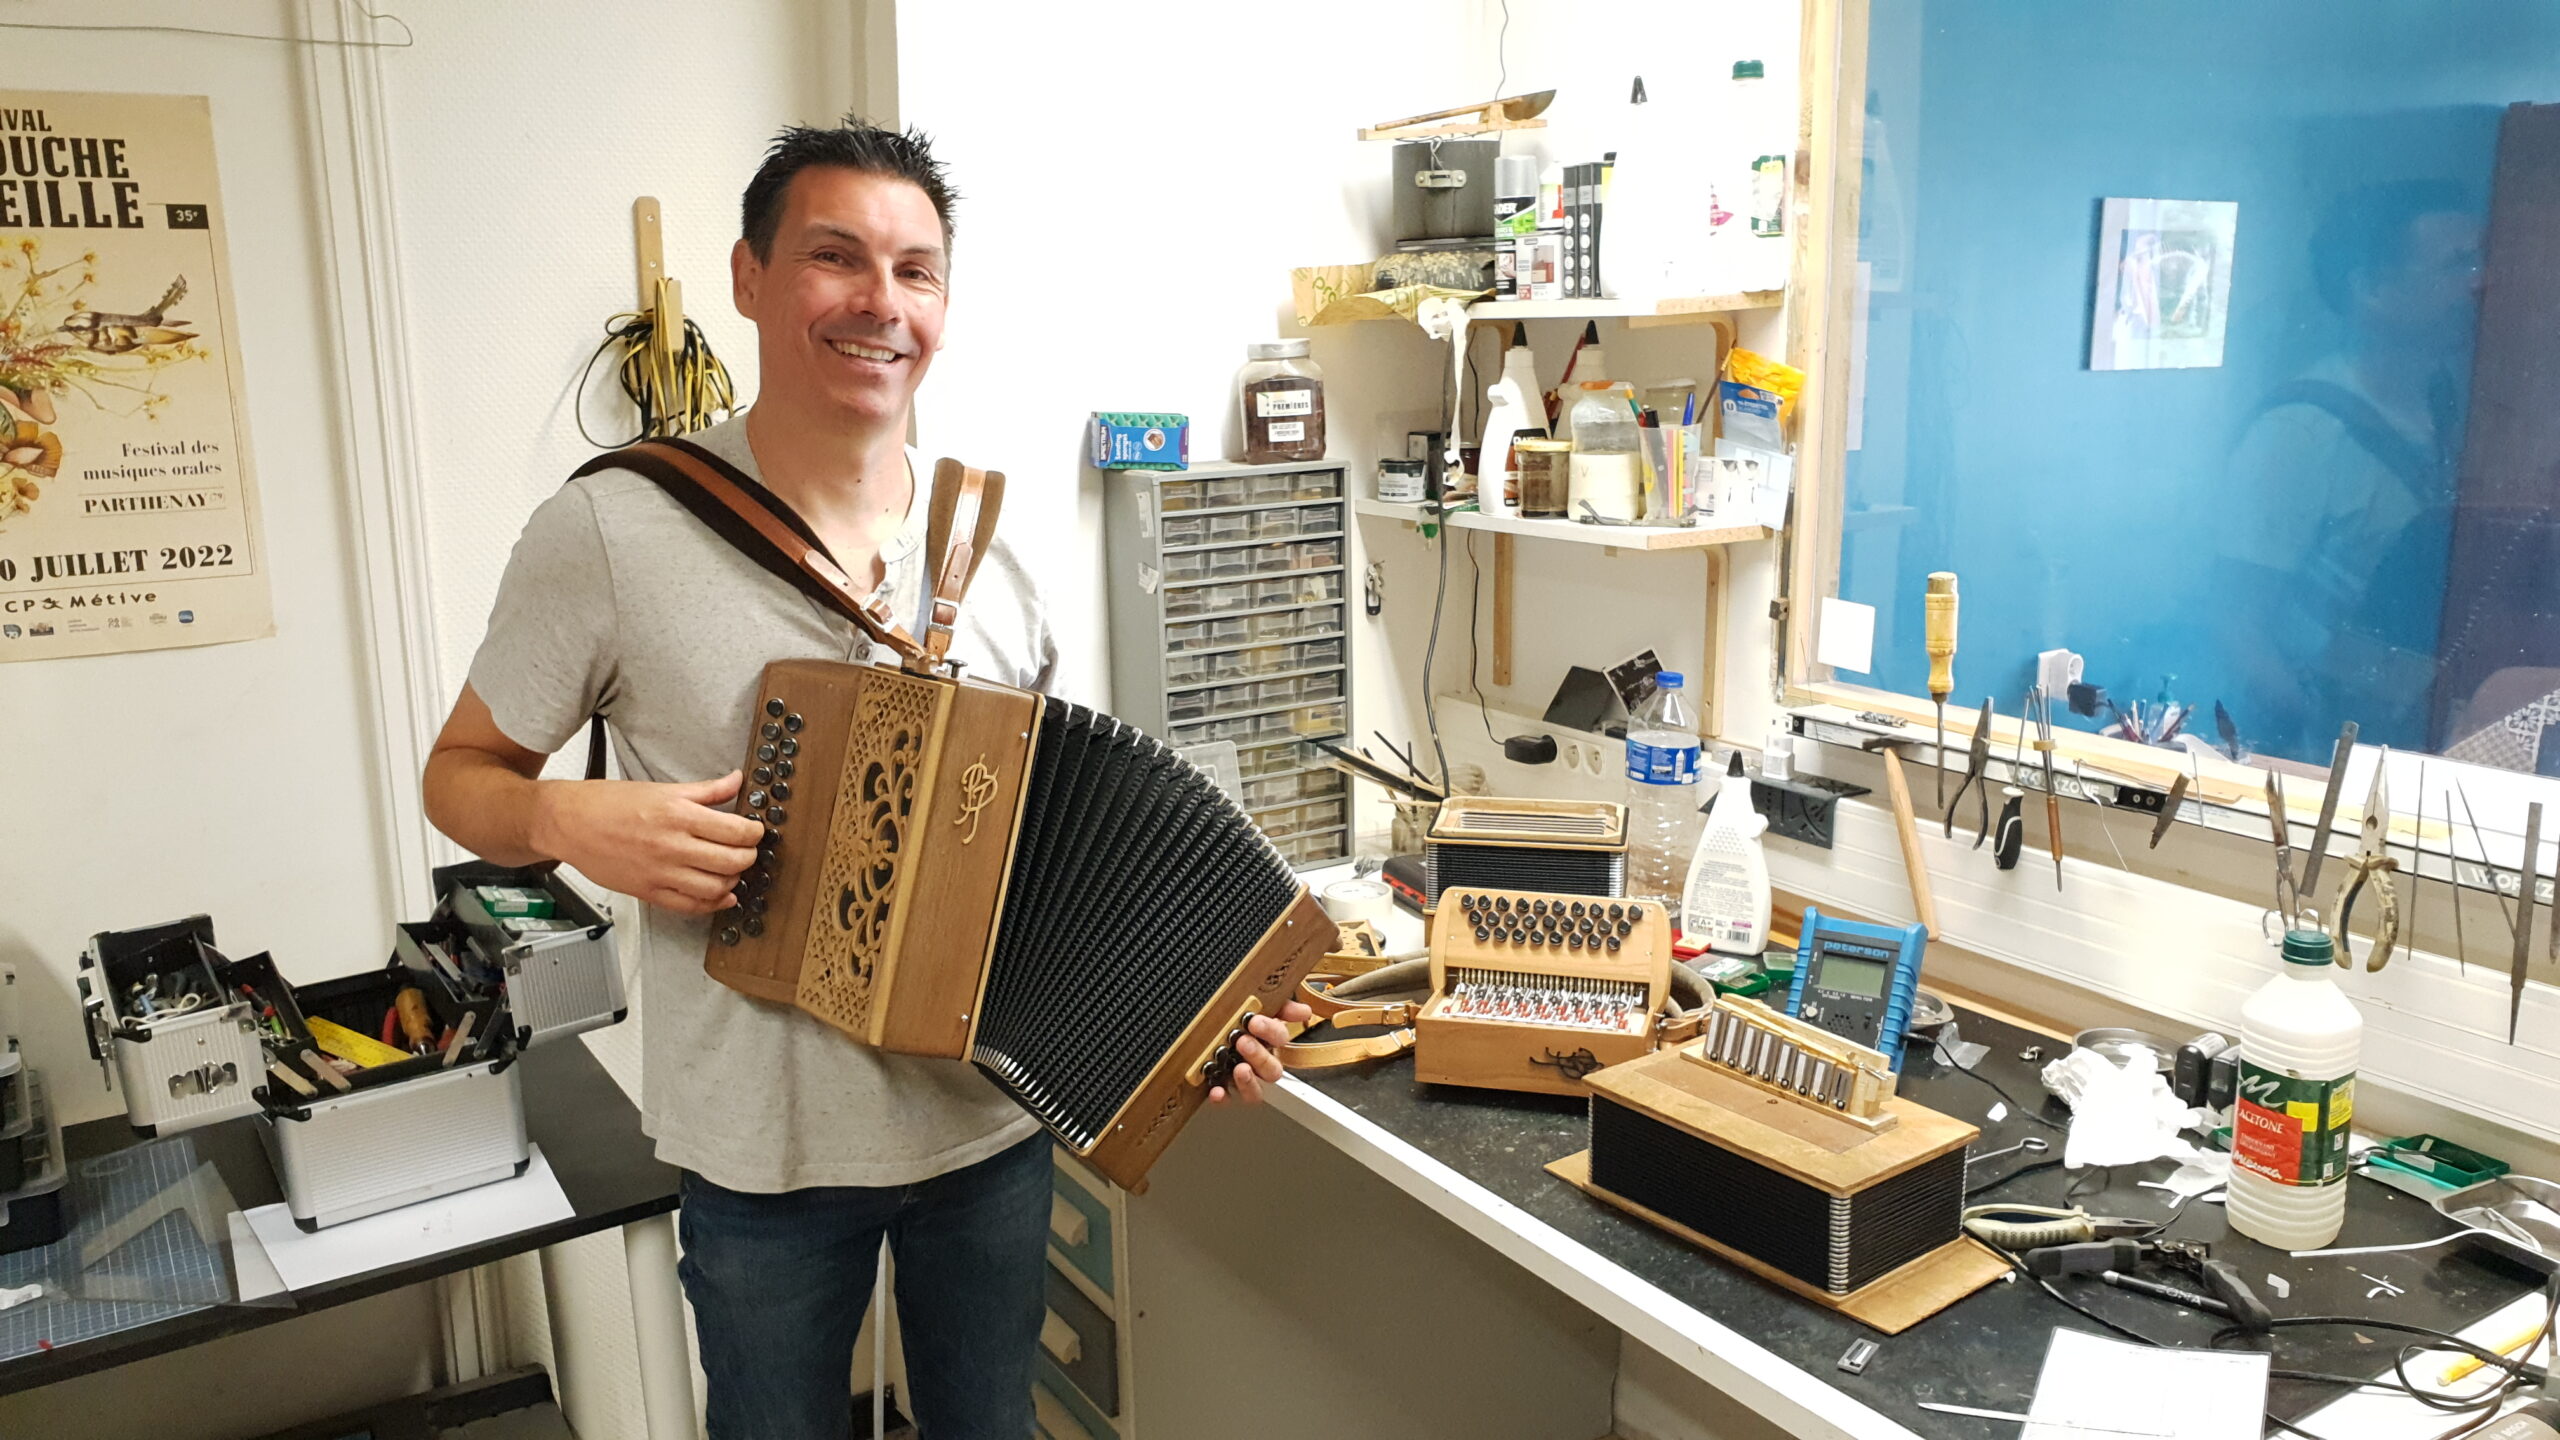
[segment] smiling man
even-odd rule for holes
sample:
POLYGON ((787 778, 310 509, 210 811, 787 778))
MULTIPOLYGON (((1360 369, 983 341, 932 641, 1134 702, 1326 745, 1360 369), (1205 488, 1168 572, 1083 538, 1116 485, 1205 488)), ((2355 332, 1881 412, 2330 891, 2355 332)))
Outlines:
MULTIPOLYGON (((479 855, 510 865, 557 860, 642 903, 633 928, 643 963, 643 1112, 661 1158, 683 1169, 683 1278, 697 1317, 713 1440, 839 1440, 848 1433, 853 1348, 883 1238, 892 1249, 911 1403, 927 1440, 1019 1440, 1032 1432, 1029 1392, 1040 1323, 1051 1143, 969 1065, 865 1049, 791 1007, 751 1000, 710 980, 701 966, 709 925, 754 857, 762 826, 735 813, 738 745, 764 664, 783 657, 872 662, 872 648, 850 622, 741 555, 648 478, 611 468, 572 481, 535 511, 512 554, 482 647, 425 771, 426 808, 440 829, 479 855), (605 716, 623 781, 541 781, 541 768, 595 713, 605 716)), ((798 512, 856 584, 885 589, 892 611, 921 633, 926 512, 904 441, 914 396, 944 338, 954 195, 922 136, 851 123, 784 131, 747 188, 732 263, 735 306, 758 326, 761 391, 752 411, 691 437, 798 512)), ((1052 686, 1058 649, 1024 568, 1001 538, 981 566, 950 652, 973 674, 1034 690, 1052 686)), ((1277 1023, 1259 1017, 1231 1085, 1247 1101, 1280 1076, 1277 1023)))

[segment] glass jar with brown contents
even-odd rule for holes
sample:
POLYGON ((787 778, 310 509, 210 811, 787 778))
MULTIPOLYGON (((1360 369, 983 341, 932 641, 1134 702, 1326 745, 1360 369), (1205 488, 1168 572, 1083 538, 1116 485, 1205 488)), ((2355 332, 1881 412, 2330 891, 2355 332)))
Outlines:
POLYGON ((1309 343, 1303 338, 1249 344, 1249 362, 1239 375, 1244 433, 1243 463, 1262 464, 1323 459, 1326 451, 1325 408, 1322 371, 1309 357, 1309 343))
POLYGON ((1572 448, 1570 442, 1522 435, 1514 443, 1519 489, 1519 513, 1528 518, 1555 518, 1567 516, 1569 462, 1572 448))

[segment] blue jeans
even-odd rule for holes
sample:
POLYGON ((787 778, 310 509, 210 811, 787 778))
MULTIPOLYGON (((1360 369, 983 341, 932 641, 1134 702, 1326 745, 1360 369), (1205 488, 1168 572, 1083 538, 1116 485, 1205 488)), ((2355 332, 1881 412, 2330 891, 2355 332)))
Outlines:
POLYGON ((821 1187, 767 1195, 728 1190, 687 1171, 681 1178, 681 1278, 693 1308, 707 1382, 709 1440, 843 1440, 850 1434, 854 1349, 884 1237, 894 1258, 894 1290, 908 1377, 908 1403, 924 1440, 1023 1440, 1034 1432, 1030 1395, 1041 1324, 1052 1141, 1040 1134, 983 1161, 910 1186, 821 1187))

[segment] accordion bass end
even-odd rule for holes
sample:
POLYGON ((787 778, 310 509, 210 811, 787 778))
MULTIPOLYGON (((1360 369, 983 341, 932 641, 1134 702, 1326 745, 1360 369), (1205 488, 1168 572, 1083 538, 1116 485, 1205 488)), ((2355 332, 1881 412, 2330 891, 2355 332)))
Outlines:
POLYGON ((758 859, 738 885, 739 905, 714 917, 705 970, 742 994, 794 1005, 864 1044, 901 1053, 971 1061, 1097 1170, 1130 1190, 1202 1100, 1247 1017, 1278 1010, 1332 944, 1336 931, 1281 858, 1208 778, 1142 731, 1082 706, 986 682, 821 660, 769 664, 756 699, 739 812, 766 825, 758 859))

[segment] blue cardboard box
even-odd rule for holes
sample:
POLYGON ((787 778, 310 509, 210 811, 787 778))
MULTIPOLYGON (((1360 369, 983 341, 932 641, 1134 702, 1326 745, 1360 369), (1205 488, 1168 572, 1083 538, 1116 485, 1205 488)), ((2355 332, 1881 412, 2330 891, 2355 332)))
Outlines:
POLYGON ((1095 412, 1091 422, 1090 451, 1092 465, 1100 469, 1184 471, 1188 464, 1188 421, 1186 415, 1169 413, 1125 412, 1095 412))

